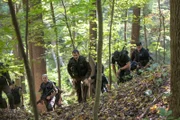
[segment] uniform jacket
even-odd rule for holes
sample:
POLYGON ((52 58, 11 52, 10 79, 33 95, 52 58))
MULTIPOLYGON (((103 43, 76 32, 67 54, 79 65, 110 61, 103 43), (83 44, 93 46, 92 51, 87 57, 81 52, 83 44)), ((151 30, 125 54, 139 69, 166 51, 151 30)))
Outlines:
POLYGON ((84 77, 87 78, 90 76, 91 72, 91 68, 89 64, 89 62, 87 62, 85 57, 81 56, 80 55, 77 62, 73 57, 69 60, 68 66, 67 68, 68 72, 72 78, 84 77))

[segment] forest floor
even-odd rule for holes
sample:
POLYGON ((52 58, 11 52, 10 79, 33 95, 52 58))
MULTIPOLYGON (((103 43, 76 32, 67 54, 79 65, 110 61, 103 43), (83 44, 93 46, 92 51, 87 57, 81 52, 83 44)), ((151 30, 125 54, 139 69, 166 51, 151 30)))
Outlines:
MULTIPOLYGON (((162 66, 155 64, 147 71, 143 71, 142 75, 137 75, 133 72, 134 76, 132 80, 122 84, 118 86, 114 84, 112 91, 102 94, 101 95, 100 99, 99 112, 98 116, 99 120, 166 120, 171 113, 168 109, 169 107, 168 103, 170 92, 170 83, 169 66, 162 66)), ((68 106, 62 106, 62 108, 58 108, 52 112, 44 113, 40 114, 40 119, 43 120, 93 120, 93 107, 95 100, 91 98, 87 103, 81 104, 72 104, 68 106)), ((24 110, 18 109, 14 115, 12 112, 5 112, 2 110, 0 110, 0 120, 29 120, 33 119, 33 115, 26 111, 28 110, 24 110)))

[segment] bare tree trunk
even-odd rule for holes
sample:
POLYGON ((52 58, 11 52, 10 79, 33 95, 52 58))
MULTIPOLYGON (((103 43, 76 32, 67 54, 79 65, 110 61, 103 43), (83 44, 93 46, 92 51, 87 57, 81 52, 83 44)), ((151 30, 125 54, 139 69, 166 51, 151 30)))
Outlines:
MULTIPOLYGON (((31 16, 29 27, 31 27, 31 32, 29 29, 30 34, 29 35, 29 40, 30 40, 29 44, 29 48, 30 60, 32 72, 34 79, 35 86, 35 90, 37 93, 39 89, 42 82, 42 74, 46 74, 47 73, 46 70, 45 52, 44 44, 43 35, 44 34, 42 28, 36 28, 43 25, 43 23, 42 14, 40 13, 33 16, 31 16), (32 26, 38 23, 39 25, 40 26, 34 27, 32 26)), ((31 2, 30 0, 30 6, 33 10, 33 7, 37 7, 37 5, 41 6, 41 1, 39 0, 35 0, 37 1, 32 0, 31 2)), ((46 109, 44 105, 38 104, 38 110, 41 112, 45 111, 46 109)), ((39 93, 40 94, 36 94, 36 98, 39 99, 40 99, 41 94, 39 93)))
POLYGON ((158 4, 159 14, 159 23, 160 21, 159 29, 159 33, 157 41, 156 50, 156 61, 158 61, 158 49, 161 37, 161 33, 162 21, 161 16, 162 12, 161 14, 160 0, 158 0, 158 4))
POLYGON ((143 11, 144 23, 144 34, 145 44, 146 50, 148 48, 147 37, 146 22, 146 16, 145 11, 146 9, 144 7, 143 11))
MULTIPOLYGON (((128 10, 126 8, 125 12, 125 16, 124 27, 124 41, 127 42, 127 20, 128 10)), ((113 9, 114 9, 114 8, 113 7, 113 9)))
POLYGON ((98 54, 97 61, 97 74, 96 89, 96 94, 94 106, 93 115, 94 120, 98 120, 99 104, 100 96, 100 92, 102 80, 102 74, 101 76, 102 72, 102 55, 103 39, 103 20, 102 13, 101 0, 97 0, 96 6, 97 5, 98 21, 98 34, 99 32, 98 41, 98 51, 97 56, 98 54))
POLYGON ((61 0, 64 10, 64 15, 65 13, 64 18, 65 16, 65 22, 69 33, 69 37, 70 36, 73 48, 74 50, 75 48, 75 44, 73 39, 72 34, 68 20, 67 15, 66 8, 63 0, 61 0))
POLYGON ((56 52, 57 64, 56 69, 57 67, 58 79, 58 85, 61 90, 61 76, 60 72, 61 74, 60 67, 59 53, 58 37, 58 33, 56 25, 56 21, 54 13, 54 10, 52 2, 50 2, 51 13, 54 26, 55 27, 54 30, 56 37, 56 52))
MULTIPOLYGON (((28 50, 29 52, 28 47, 28 18, 29 6, 28 8, 29 4, 28 0, 22 0, 23 4, 23 8, 26 13, 25 19, 26 23, 25 32, 25 40, 26 48, 26 52, 27 60, 29 57, 28 50)), ((25 94, 26 92, 25 86, 26 88, 25 84, 24 80, 25 82, 25 78, 23 75, 21 78, 22 83, 21 81, 21 83, 22 89, 25 94)), ((24 73, 23 74, 24 76, 24 73)))
MULTIPOLYGON (((112 29, 113 22, 114 8, 114 1, 116 0, 113 0, 112 3, 111 17, 110 26, 109 39, 109 74, 110 88, 111 91, 112 80, 112 76, 111 67, 111 43, 112 29)), ((126 26, 125 25, 125 27, 126 27, 126 26)), ((125 34, 125 36, 126 36, 126 35, 125 34)))
MULTIPOLYGON (((97 39, 97 24, 95 20, 96 20, 96 9, 94 10, 90 10, 90 15, 89 28, 89 32, 90 46, 90 57, 91 55, 94 60, 95 62, 97 58, 96 49, 97 51, 97 43, 96 45, 97 41, 96 43, 97 39)), ((93 2, 92 5, 95 6, 96 6, 96 2, 93 2)))
POLYGON ((166 52, 166 45, 165 32, 166 32, 165 29, 165 18, 162 14, 162 18, 163 28, 163 41, 164 53, 164 57, 163 61, 165 64, 166 52))
POLYGON ((179 33, 180 27, 180 6, 180 0, 170 0, 170 35, 171 39, 170 43, 171 55, 171 77, 170 82, 171 94, 170 105, 170 110, 172 110, 172 115, 174 118, 172 119, 176 119, 180 118, 180 94, 179 96, 180 90, 180 83, 179 85, 180 79, 180 60, 180 48, 179 50, 180 42, 180 31, 179 33))
POLYGON ((26 49, 26 54, 28 59, 28 16, 29 8, 29 4, 28 0, 22 0, 23 4, 23 9, 26 13, 25 19, 26 23, 25 21, 26 25, 25 30, 25 39, 26 49))
POLYGON ((8 3, 12 18, 12 22, 14 26, 18 42, 21 52, 21 53, 23 57, 26 70, 28 81, 30 93, 30 97, 32 104, 33 109, 35 117, 35 120, 38 120, 39 118, 37 109, 36 104, 36 100, 34 88, 34 82, 31 71, 29 66, 27 57, 24 51, 22 40, 20 32, 18 25, 17 18, 16 20, 15 12, 13 6, 13 4, 11 0, 8 0, 8 3))
MULTIPOLYGON (((134 7, 133 12, 133 17, 134 15, 133 19, 132 28, 131 40, 131 44, 134 44, 139 41, 140 31, 140 8, 136 7, 134 7)), ((131 53, 133 51, 131 48, 131 53)))
MULTIPOLYGON (((96 53, 97 47, 97 30, 96 15, 96 9, 91 9, 90 12, 89 18, 90 16, 89 25, 89 38, 90 42, 89 49, 90 53, 89 54, 89 62, 92 69, 91 75, 92 77, 95 73, 95 62, 97 62, 97 51, 96 53)), ((92 96, 93 97, 92 93, 92 89, 90 85, 89 90, 89 96, 92 96)), ((94 1, 95 2, 90 1, 95 8, 96 6, 96 2, 94 1)))

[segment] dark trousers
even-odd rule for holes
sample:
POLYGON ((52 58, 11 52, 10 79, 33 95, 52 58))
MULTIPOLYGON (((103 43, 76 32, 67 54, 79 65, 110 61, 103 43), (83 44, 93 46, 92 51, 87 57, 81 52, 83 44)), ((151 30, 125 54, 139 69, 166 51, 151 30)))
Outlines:
POLYGON ((132 79, 132 77, 130 73, 130 70, 123 70, 121 71, 119 77, 120 75, 118 82, 116 83, 120 84, 118 83, 123 83, 132 79))
MULTIPOLYGON (((106 86, 108 83, 108 81, 104 74, 102 74, 102 78, 101 91, 103 93, 108 91, 106 86)), ((91 77, 92 81, 92 93, 95 94, 96 86, 96 75, 95 75, 91 77)))
POLYGON ((80 82, 84 80, 84 78, 76 78, 75 87, 78 99, 78 101, 79 103, 86 102, 87 95, 88 91, 88 86, 85 85, 80 82), (83 90, 83 94, 82 92, 83 90))
POLYGON ((16 108, 14 106, 14 99, 9 86, 7 85, 0 85, 0 96, 2 96, 2 91, 7 95, 9 103, 11 109, 12 109, 16 108))

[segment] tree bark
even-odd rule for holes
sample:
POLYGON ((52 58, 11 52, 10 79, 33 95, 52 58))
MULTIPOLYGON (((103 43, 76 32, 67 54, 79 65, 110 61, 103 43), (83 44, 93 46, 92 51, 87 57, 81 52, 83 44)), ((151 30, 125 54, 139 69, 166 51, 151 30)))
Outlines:
MULTIPOLYGON (((133 19, 132 28, 131 39, 131 43, 132 45, 139 41, 140 31, 140 8, 136 7, 134 7, 133 12, 133 17, 134 15, 133 19)), ((133 49, 132 47, 130 51, 131 51, 132 53, 133 49)))
POLYGON ((133 14, 134 18, 133 16, 132 30, 131 40, 131 44, 134 44, 139 41, 140 31, 140 8, 136 7, 135 6, 133 10, 133 14))
POLYGON ((16 18, 15 13, 13 6, 13 4, 11 0, 8 0, 8 3, 10 10, 12 18, 12 22, 14 26, 18 42, 20 48, 21 54, 23 57, 26 70, 28 81, 30 93, 30 99, 32 103, 33 110, 34 112, 35 120, 38 120, 39 118, 37 109, 36 104, 36 100, 34 88, 34 84, 32 74, 29 66, 27 57, 24 51, 23 44, 19 28, 18 23, 16 18))
POLYGON ((66 8, 63 0, 61 0, 61 2, 63 6, 64 10, 64 15, 65 13, 64 18, 65 16, 65 21, 69 34, 72 44, 74 50, 76 48, 75 45, 73 38, 71 28, 70 30, 70 25, 68 21, 66 8))
POLYGON ((125 9, 125 14, 124 27, 124 41, 127 42, 127 21, 128 11, 129 10, 125 9))
POLYGON ((170 106, 170 110, 172 110, 172 114, 174 118, 179 118, 180 116, 180 82, 180 63, 180 48, 179 50, 180 42, 180 16, 180 0, 170 0, 170 35, 171 39, 170 43, 171 55, 171 78, 170 82, 171 94, 170 106))
POLYGON ((111 42, 112 28, 113 22, 114 8, 114 2, 115 0, 112 1, 112 6, 111 17, 110 26, 109 39, 109 78, 110 84, 110 88, 111 90, 112 79, 111 66, 111 42))
MULTIPOLYGON (((42 14, 40 13, 33 16, 31 16, 29 27, 31 27, 31 30, 29 30, 30 34, 29 35, 29 47, 30 61, 31 65, 32 73, 34 80, 35 86, 35 90, 37 93, 39 89, 42 82, 42 74, 46 74, 47 73, 46 70, 45 52, 43 37, 44 32, 43 34, 42 28, 37 28, 42 25, 43 27, 42 14), (39 26, 35 27, 34 26, 38 21, 39 26)), ((36 7, 36 10, 38 5, 38 8, 41 4, 41 1, 39 0, 35 0, 37 1, 32 0, 31 2, 30 0, 30 6, 33 10, 33 7, 36 7)), ((38 104, 38 109, 41 113, 42 112, 46 110, 44 105, 38 104)), ((37 101, 38 100, 39 100, 41 95, 40 93, 38 94, 36 94, 37 101)))
POLYGON ((97 77, 96 81, 97 79, 96 84, 96 94, 94 106, 93 115, 94 120, 98 120, 99 105, 100 95, 101 86, 102 80, 102 55, 103 39, 103 20, 102 13, 101 0, 96 0, 97 9, 98 17, 98 34, 99 32, 98 41, 98 51, 97 56, 98 54, 97 61, 97 77))
MULTIPOLYGON (((96 9, 94 10, 95 9, 91 10, 90 11, 90 15, 89 28, 89 32, 90 46, 90 57, 91 55, 94 60, 95 62, 97 58, 96 49, 97 51, 97 42, 96 44, 97 38, 97 30, 96 15, 96 9)), ((96 2, 93 2, 92 5, 95 6, 96 6, 96 2)))
POLYGON ((53 23, 55 28, 54 29, 56 40, 56 52, 57 66, 56 65, 58 76, 58 85, 61 90, 61 75, 60 66, 59 53, 58 37, 58 33, 56 25, 56 21, 54 11, 53 3, 51 2, 50 4, 51 12, 53 23))

